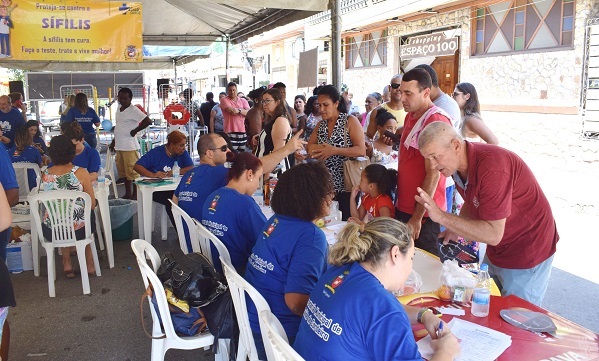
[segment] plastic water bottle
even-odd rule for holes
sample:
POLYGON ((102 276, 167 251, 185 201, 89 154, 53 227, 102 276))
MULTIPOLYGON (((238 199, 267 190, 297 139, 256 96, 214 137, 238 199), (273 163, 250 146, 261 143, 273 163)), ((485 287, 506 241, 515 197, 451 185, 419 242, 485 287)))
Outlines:
POLYGON ((473 293, 473 296, 471 310, 472 315, 479 317, 485 317, 489 315, 490 302, 491 282, 490 277, 488 271, 488 264, 482 264, 479 272, 477 278, 477 283, 473 293))
POLYGON ((102 167, 101 166, 98 172, 98 176, 97 180, 100 185, 103 185, 105 182, 105 169, 102 167))
POLYGON ((180 175, 180 168, 177 161, 175 161, 172 170, 172 174, 174 179, 179 179, 180 175))
POLYGON ((269 205, 271 205, 273 195, 278 182, 278 178, 274 177, 273 177, 269 179, 269 205))

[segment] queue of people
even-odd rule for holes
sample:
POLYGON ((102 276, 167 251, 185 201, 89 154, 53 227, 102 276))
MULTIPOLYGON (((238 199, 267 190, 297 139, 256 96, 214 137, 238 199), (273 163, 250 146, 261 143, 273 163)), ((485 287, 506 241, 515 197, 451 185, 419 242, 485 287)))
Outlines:
MULTIPOLYGON (((140 157, 135 135, 150 124, 150 119, 131 103, 132 93, 128 88, 119 89, 116 134, 110 147, 116 149, 118 173, 126 177, 124 198, 135 198, 134 180, 140 176, 168 178, 176 161, 183 175, 175 191, 155 195, 154 199, 170 208, 169 199, 215 234, 227 246, 234 268, 263 295, 276 317, 280 320, 290 343, 305 360, 390 359, 421 360, 410 325, 421 322, 432 337, 433 360, 451 360, 459 354, 459 342, 448 329, 440 330, 439 319, 424 309, 402 306, 391 293, 402 288, 411 272, 415 246, 437 255, 440 245, 460 239, 488 245, 484 259, 504 296, 514 294, 540 306, 548 283, 553 257, 559 237, 549 204, 528 166, 515 154, 497 146, 498 139, 483 122, 475 88, 469 83, 459 83, 451 96, 442 92, 431 66, 419 66, 403 74, 393 76, 382 94, 374 92, 366 97, 366 112, 352 111, 347 87, 343 93, 331 85, 319 86, 312 97, 296 96, 293 108, 286 103, 285 84, 277 83, 272 88, 250 91, 252 106, 237 92, 237 85, 230 82, 217 103, 212 95, 196 110, 198 119, 209 119, 210 133, 202 135, 196 144, 201 163, 195 167, 185 149, 187 138, 176 130, 169 134, 167 143, 140 157), (337 201, 344 220, 350 220, 330 249, 323 232, 314 223, 329 214, 332 201, 337 201), (267 220, 251 196, 270 176, 279 178, 270 204, 275 214, 267 220), (372 164, 363 169, 360 182, 349 192, 344 175, 345 160, 367 156, 372 164), (315 329, 324 316, 338 326, 325 338, 315 329), (247 135, 251 133, 254 152, 247 152, 247 135), (460 196, 458 213, 448 205, 460 196), (397 161, 397 170, 387 166, 397 161)), ((42 178, 40 187, 47 191, 69 187, 93 194, 91 186, 97 161, 93 148, 83 142, 87 134, 80 121, 63 124, 63 135, 53 138, 48 151, 52 162, 42 178)), ((34 153, 33 162, 42 163, 42 147, 34 147, 37 131, 33 123, 22 130, 11 127, 0 138, 4 144, 16 143, 12 156, 34 153)), ((248 314, 260 359, 266 360, 256 309, 248 302, 248 314)), ((63 252, 63 271, 69 279, 76 273, 70 261, 70 252, 63 252)), ((0 176, 8 204, 14 199, 14 184, 0 176)), ((67 114, 85 115, 82 100, 76 101, 67 114)), ((92 114, 84 126, 97 125, 92 114)), ((5 107, 0 96, 0 122, 5 107)), ((93 274, 93 262, 88 261, 88 273, 93 274)), ((95 220, 74 220, 78 225, 95 220)))

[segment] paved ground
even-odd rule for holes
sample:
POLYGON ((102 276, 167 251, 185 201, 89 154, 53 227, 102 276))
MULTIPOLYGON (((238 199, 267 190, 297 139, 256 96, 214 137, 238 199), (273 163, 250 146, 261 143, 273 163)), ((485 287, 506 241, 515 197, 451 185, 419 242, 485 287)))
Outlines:
MULTIPOLYGON (((599 315, 595 303, 599 296, 599 273, 593 267, 596 261, 598 237, 594 227, 599 219, 599 193, 594 188, 599 175, 599 142, 581 141, 575 133, 577 120, 573 117, 550 117, 543 115, 526 115, 503 113, 489 113, 484 116, 491 128, 498 133, 502 145, 517 152, 528 162, 539 180, 552 205, 561 236, 544 307, 598 333, 599 329, 599 315)), ((42 276, 36 279, 31 271, 12 275, 18 306, 10 311, 9 318, 12 330, 10 360, 149 360, 151 343, 141 329, 139 306, 143 285, 129 242, 115 242, 115 268, 108 269, 107 258, 101 257, 102 276, 90 279, 92 294, 86 297, 82 293, 80 278, 66 280, 60 271, 56 281, 56 298, 48 298, 46 263, 42 258, 42 276)), ((177 351, 168 351, 166 360, 212 360, 212 355, 207 351, 177 351)), ((159 241, 159 232, 153 233, 153 243, 161 254, 171 247, 178 247, 174 230, 169 228, 169 241, 159 241)), ((146 323, 151 324, 147 303, 144 302, 146 323)), ((137 223, 135 219, 133 236, 137 235, 137 223)))

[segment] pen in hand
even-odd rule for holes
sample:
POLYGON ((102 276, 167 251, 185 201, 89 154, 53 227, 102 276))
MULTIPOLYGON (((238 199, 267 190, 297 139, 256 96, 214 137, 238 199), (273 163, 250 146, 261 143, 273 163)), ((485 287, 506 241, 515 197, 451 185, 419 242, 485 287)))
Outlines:
POLYGON ((443 321, 440 321, 439 328, 438 326, 437 333, 437 338, 441 338, 443 331, 443 321))

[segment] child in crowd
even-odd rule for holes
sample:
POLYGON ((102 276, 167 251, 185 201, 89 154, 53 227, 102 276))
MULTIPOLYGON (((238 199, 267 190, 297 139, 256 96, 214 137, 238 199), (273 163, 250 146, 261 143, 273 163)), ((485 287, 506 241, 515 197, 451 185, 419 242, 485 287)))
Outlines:
POLYGON ((360 184, 353 189, 350 199, 350 204, 351 216, 349 220, 359 224, 367 223, 370 220, 377 217, 395 217, 394 211, 393 194, 396 188, 397 182, 397 171, 393 169, 389 169, 382 165, 378 164, 371 164, 362 171, 360 184), (360 192, 364 193, 359 208, 356 203, 356 198, 360 192))
MULTIPOLYGON (((32 144, 32 138, 27 127, 21 127, 17 129, 15 136, 15 146, 9 150, 9 154, 13 163, 33 163, 38 164, 41 168, 42 164, 42 158, 40 153, 32 144)), ((33 189, 37 184, 35 171, 31 170, 28 170, 29 190, 33 189)), ((17 174, 18 178, 21 175, 17 174)))

